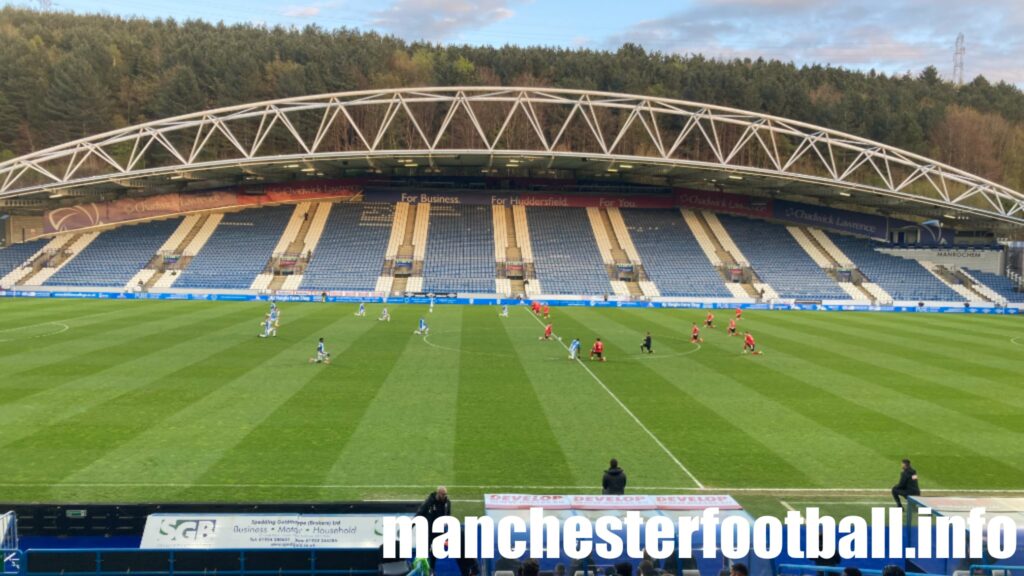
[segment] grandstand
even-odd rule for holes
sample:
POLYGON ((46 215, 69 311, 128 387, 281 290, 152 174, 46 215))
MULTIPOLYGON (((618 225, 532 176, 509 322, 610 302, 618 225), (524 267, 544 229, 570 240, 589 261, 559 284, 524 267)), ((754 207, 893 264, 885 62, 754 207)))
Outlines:
POLYGON ((964 269, 974 281, 979 282, 1003 298, 1008 302, 1017 303, 1024 303, 1024 291, 1006 276, 995 274, 974 269, 964 269))
POLYGON ((429 293, 452 292, 495 293, 494 233, 492 211, 489 206, 433 205, 429 214, 430 222, 423 267, 423 291, 429 293))
POLYGON ((672 297, 730 297, 731 293, 726 289, 722 276, 705 255, 683 218, 674 210, 649 210, 634 209, 621 211, 633 242, 643 261, 645 270, 663 296, 672 297))
MULTIPOLYGON (((47 240, 34 240, 0 248, 0 286, 4 286, 8 283, 2 280, 10 274, 20 267, 47 244, 47 240)), ((9 282, 13 284, 13 278, 9 282)))
POLYGON ((545 294, 560 295, 571 295, 576 294, 599 295, 612 293, 612 288, 586 212, 582 209, 568 208, 548 208, 528 207, 526 211, 536 273, 545 294))
POLYGON ((370 291, 374 289, 382 268, 386 249, 394 215, 394 204, 369 203, 341 203, 334 205, 302 280, 301 288, 315 290, 351 290, 370 291))
POLYGON ((883 245, 879 242, 829 232, 828 236, 841 251, 848 256, 862 273, 872 282, 880 286, 896 300, 911 301, 935 301, 962 302, 964 298, 942 282, 915 260, 907 259, 877 251, 883 245))
POLYGON ((123 287, 142 268, 151 260, 159 247, 164 243, 180 224, 181 219, 174 218, 142 224, 126 226, 103 232, 77 255, 58 271, 46 280, 45 285, 85 287, 123 287))
POLYGON ((760 278, 767 283, 783 298, 823 300, 845 300, 849 297, 814 261, 782 225, 733 216, 721 215, 719 219, 760 278))
POLYGON ((261 273, 268 263, 277 242, 284 230, 293 211, 294 206, 280 206, 225 214, 208 241, 180 275, 174 286, 178 288, 209 289, 248 289, 257 275, 261 273))

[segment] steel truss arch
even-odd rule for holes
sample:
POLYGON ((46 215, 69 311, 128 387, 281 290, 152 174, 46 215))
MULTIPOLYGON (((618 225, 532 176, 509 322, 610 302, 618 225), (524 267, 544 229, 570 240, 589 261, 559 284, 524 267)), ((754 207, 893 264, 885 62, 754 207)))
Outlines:
POLYGON ((1024 225, 1024 194, 941 162, 860 137, 798 121, 726 107, 657 97, 570 89, 468 86, 372 90, 287 98, 204 111, 123 128, 66 143, 0 163, 0 199, 100 185, 129 187, 150 178, 200 177, 205 170, 296 164, 351 158, 366 160, 400 156, 429 158, 432 165, 452 157, 480 157, 486 159, 525 158, 534 163, 566 158, 607 163, 608 168, 637 165, 660 167, 668 174, 674 168, 702 169, 803 182, 861 194, 880 195, 1024 225))

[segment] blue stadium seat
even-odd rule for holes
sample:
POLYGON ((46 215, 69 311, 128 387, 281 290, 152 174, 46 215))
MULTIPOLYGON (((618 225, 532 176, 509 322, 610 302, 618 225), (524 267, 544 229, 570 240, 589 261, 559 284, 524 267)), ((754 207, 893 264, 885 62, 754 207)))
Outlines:
POLYGON ((847 300, 851 297, 823 270, 819 267, 783 225, 733 216, 720 215, 719 219, 761 280, 767 283, 783 298, 818 300, 847 300))
POLYGON ((472 206, 432 204, 430 210, 430 217, 423 272, 423 291, 436 293, 451 292, 494 293, 496 273, 494 255, 494 237, 492 211, 491 206, 472 206))
POLYGON ((833 242, 848 256, 862 273, 871 281, 879 285, 896 300, 911 301, 952 301, 961 302, 965 299, 940 281, 916 261, 878 252, 876 248, 886 246, 880 242, 831 233, 827 233, 833 242))
POLYGON ((313 252, 313 256, 307 268, 301 285, 301 289, 325 290, 373 291, 382 269, 389 237, 394 218, 394 204, 365 202, 361 203, 340 203, 333 206, 318 244, 313 252))
POLYGON ((35 240, 0 248, 0 278, 6 275, 22 264, 35 253, 46 245, 47 240, 35 240))
POLYGON ((981 283, 985 285, 1004 298, 1009 302, 1019 303, 1024 302, 1024 292, 1018 291, 1015 283, 1005 276, 990 273, 972 269, 967 269, 968 273, 981 283))
POLYGON ((152 259, 154 255, 180 224, 180 218, 124 226, 103 232, 43 284, 52 286, 101 287, 122 287, 152 259))
POLYGON ((294 206, 277 206, 226 214, 205 245, 184 270, 174 285, 175 288, 212 289, 248 289, 257 275, 263 271, 294 210, 294 206))
POLYGON ((635 209, 623 209, 621 212, 634 244, 642 259, 644 268, 648 276, 656 284, 662 296, 677 297, 731 297, 720 274, 707 258, 679 211, 675 210, 635 209))
POLYGON ((612 294, 612 287, 585 209, 572 208, 527 207, 527 217, 536 274, 544 294, 593 295, 612 294))

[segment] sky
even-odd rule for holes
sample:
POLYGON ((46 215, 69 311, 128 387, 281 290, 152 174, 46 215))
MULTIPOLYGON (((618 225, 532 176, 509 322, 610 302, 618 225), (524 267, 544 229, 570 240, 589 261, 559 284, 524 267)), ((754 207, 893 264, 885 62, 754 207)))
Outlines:
MULTIPOLYGON (((649 50, 682 54, 702 54, 712 58, 757 57, 806 64, 817 63, 896 74, 915 73, 932 64, 944 78, 952 79, 955 41, 959 33, 965 34, 965 82, 981 74, 993 82, 1002 80, 1024 88, 1024 0, 510 0, 143 0, 139 1, 51 0, 53 9, 134 16, 298 26, 316 24, 327 29, 343 27, 373 30, 411 40, 426 40, 443 44, 536 45, 612 50, 629 41, 649 50)), ((33 6, 44 0, 0 0, 6 4, 33 6)))

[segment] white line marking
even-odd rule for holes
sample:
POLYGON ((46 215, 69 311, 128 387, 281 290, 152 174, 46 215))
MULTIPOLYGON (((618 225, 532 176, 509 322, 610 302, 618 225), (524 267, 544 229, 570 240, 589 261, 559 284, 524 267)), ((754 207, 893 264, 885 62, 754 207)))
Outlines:
MULTIPOLYGON (((670 458, 699 488, 703 489, 704 486, 686 467, 642 422, 591 370, 582 360, 581 358, 577 357, 576 361, 635 422, 670 458)), ((535 316, 530 310, 524 308, 525 311, 539 323, 544 326, 543 321, 535 316)), ((557 340, 567 352, 569 349, 563 341, 557 340)))
POLYGON ((1024 346, 1024 343, 1020 342, 1017 341, 1022 338, 1021 336, 1017 336, 1010 339, 1010 342, 1017 345, 1022 346, 1024 346))
POLYGON ((797 510, 786 501, 780 500, 780 502, 787 510, 791 511, 795 511, 797 510))
MULTIPOLYGON (((437 484, 405 484, 383 485, 361 484, 309 484, 235 483, 192 483, 172 482, 164 483, 98 482, 58 483, 36 482, 3 482, 0 486, 10 488, 25 487, 74 488, 226 488, 284 488, 307 489, 365 489, 370 490, 403 489, 415 490, 436 489, 437 484)), ((871 494, 888 493, 889 487, 865 488, 809 488, 731 487, 655 486, 629 486, 630 491, 646 492, 655 491, 681 491, 723 493, 744 493, 853 494, 871 494)), ((595 485, 467 485, 447 484, 447 488, 490 490, 506 489, 517 490, 571 490, 594 491, 595 485)), ((1007 494, 1024 495, 1024 489, 929 489, 929 495, 957 494, 1007 494)))
POLYGON ((822 501, 818 500, 814 501, 794 500, 790 502, 800 505, 859 505, 882 506, 891 505, 891 501, 887 502, 878 500, 874 501, 846 501, 842 500, 822 501))
POLYGON ((38 326, 43 326, 54 325, 62 327, 55 331, 30 336, 9 338, 0 338, 0 342, 18 341, 22 340, 53 336, 65 332, 71 328, 65 323, 61 321, 50 321, 52 322, 47 322, 4 329, 0 329, 0 334, 21 330, 38 326))

